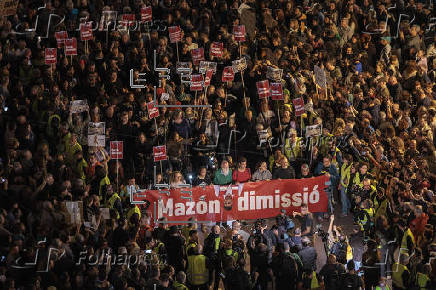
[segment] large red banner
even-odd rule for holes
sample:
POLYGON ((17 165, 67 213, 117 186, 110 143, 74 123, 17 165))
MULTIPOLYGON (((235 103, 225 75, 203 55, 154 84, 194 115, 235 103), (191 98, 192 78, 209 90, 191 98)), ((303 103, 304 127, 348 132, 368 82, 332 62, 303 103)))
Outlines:
POLYGON ((274 180, 270 181, 250 182, 244 184, 223 186, 215 185, 201 187, 154 190, 146 190, 133 196, 133 202, 137 203, 144 200, 151 202, 147 211, 153 215, 153 221, 166 216, 170 222, 186 222, 191 217, 195 216, 198 221, 209 221, 214 222, 230 220, 243 220, 276 217, 283 208, 290 215, 293 211, 300 212, 300 208, 303 203, 308 204, 309 212, 327 212, 328 199, 325 190, 328 179, 325 175, 312 178, 302 179, 274 180))

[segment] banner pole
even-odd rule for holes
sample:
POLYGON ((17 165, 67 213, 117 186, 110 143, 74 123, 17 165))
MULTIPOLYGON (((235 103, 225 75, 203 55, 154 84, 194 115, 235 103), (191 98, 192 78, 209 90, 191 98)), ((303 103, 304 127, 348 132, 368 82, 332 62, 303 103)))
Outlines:
MULTIPOLYGON (((157 124, 156 117, 152 118, 154 119, 155 128, 157 140, 158 142, 158 146, 160 146, 159 135, 158 128, 157 124)), ((163 171, 162 160, 159 160, 160 166, 161 175, 163 176, 163 171)), ((165 144, 166 146, 166 143, 165 144)))
MULTIPOLYGON (((243 93, 244 99, 246 95, 245 92, 245 86, 243 74, 243 70, 240 70, 242 84, 243 86, 243 93)), ((242 43, 238 42, 239 45, 240 59, 242 59, 242 49, 241 44, 242 43)), ((248 109, 247 107, 246 109, 248 109)))
POLYGON ((176 42, 176 46, 177 58, 178 63, 179 61, 179 55, 178 42, 176 42))
POLYGON ((301 137, 303 137, 303 117, 301 114, 300 118, 301 122, 300 125, 301 137))
POLYGON ((117 159, 116 174, 116 190, 119 191, 119 177, 118 173, 119 175, 118 171, 119 163, 117 162, 119 162, 117 159))
POLYGON ((224 108, 228 107, 227 106, 226 103, 227 105, 227 90, 228 82, 226 82, 226 85, 224 87, 225 95, 225 99, 224 108))

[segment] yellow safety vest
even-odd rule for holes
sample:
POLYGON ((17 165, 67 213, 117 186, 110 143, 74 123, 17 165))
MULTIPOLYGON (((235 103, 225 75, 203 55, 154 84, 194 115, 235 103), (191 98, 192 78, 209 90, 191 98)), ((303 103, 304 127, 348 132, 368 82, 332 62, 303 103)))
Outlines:
MULTIPOLYGON (((316 289, 320 288, 320 286, 319 282, 317 278, 317 274, 315 270, 314 272, 313 270, 312 275, 310 289, 316 289)), ((307 274, 305 273, 303 273, 303 279, 308 278, 307 274)))
POLYGON ((409 227, 406 232, 404 234, 402 240, 400 252, 403 253, 409 253, 407 242, 407 237, 410 236, 412 241, 413 245, 415 245, 415 239, 413 234, 409 227))
POLYGON ((128 211, 127 215, 127 219, 130 225, 130 220, 131 216, 135 213, 137 213, 139 217, 139 221, 141 218, 141 212, 138 206, 136 205, 128 211))
MULTIPOLYGON (((390 290, 390 287, 387 285, 386 284, 383 290, 390 290)), ((383 289, 379 286, 376 286, 375 290, 381 290, 383 289)))
POLYGON ((393 265, 393 269, 392 280, 394 285, 399 288, 404 289, 405 289, 404 282, 403 284, 402 274, 406 271, 408 270, 407 267, 398 263, 396 263, 393 265))
POLYGON ((352 163, 347 163, 349 164, 343 164, 341 168, 341 185, 345 188, 347 188, 350 182, 350 175, 352 163))
POLYGON ((348 261, 353 259, 353 253, 352 248, 347 242, 347 247, 346 260, 348 261))
POLYGON ((188 243, 186 247, 186 252, 187 256, 188 254, 189 249, 194 248, 199 244, 196 242, 192 242, 192 241, 188 243))
POLYGON ((359 218, 358 223, 360 226, 362 231, 364 230, 364 226, 369 222, 371 222, 371 220, 373 217, 375 213, 374 209, 372 208, 368 208, 370 209, 364 209, 365 212, 369 214, 368 215, 370 219, 367 218, 367 215, 364 215, 364 217, 361 221, 359 218))
POLYGON ((388 201, 389 200, 385 199, 379 204, 377 200, 375 197, 374 205, 376 209, 375 221, 376 220, 377 220, 379 216, 385 216, 386 214, 387 209, 388 205, 388 201), (375 202, 376 200, 377 202, 375 202))
POLYGON ((174 289, 177 290, 188 290, 190 289, 186 286, 176 281, 174 281, 173 286, 174 289))
POLYGON ((107 206, 111 209, 115 209, 116 215, 116 217, 117 221, 120 217, 120 213, 119 215, 118 209, 117 211, 114 207, 115 202, 118 200, 122 201, 121 200, 121 199, 117 193, 114 193, 109 199, 107 203, 107 206))
POLYGON ((220 237, 216 237, 218 238, 215 238, 215 251, 216 253, 219 249, 220 243, 221 240, 220 237))
POLYGON ((103 187, 106 185, 109 185, 110 184, 110 180, 107 175, 105 177, 100 180, 99 185, 99 194, 100 198, 104 198, 102 196, 103 187))
POLYGON ((227 249, 226 251, 225 249, 225 255, 233 257, 234 261, 237 262, 238 258, 238 252, 235 251, 231 249, 227 249))
POLYGON ((209 272, 206 267, 206 258, 205 256, 200 254, 201 255, 194 255, 188 256, 187 278, 190 283, 191 284, 195 286, 206 284, 209 280, 209 272))
POLYGON ((417 275, 416 281, 421 290, 422 289, 427 289, 428 282, 430 281, 430 278, 425 274, 418 272, 417 275))
POLYGON ((336 169, 339 171, 340 167, 339 169, 339 164, 337 160, 337 154, 341 151, 337 148, 335 148, 335 150, 334 154, 332 158, 332 164, 335 165, 336 169))
POLYGON ((302 138, 301 137, 297 137, 296 139, 295 146, 293 146, 290 144, 290 140, 288 137, 286 140, 284 149, 285 153, 285 154, 289 161, 293 161, 302 156, 302 153, 301 146, 300 146, 302 138))

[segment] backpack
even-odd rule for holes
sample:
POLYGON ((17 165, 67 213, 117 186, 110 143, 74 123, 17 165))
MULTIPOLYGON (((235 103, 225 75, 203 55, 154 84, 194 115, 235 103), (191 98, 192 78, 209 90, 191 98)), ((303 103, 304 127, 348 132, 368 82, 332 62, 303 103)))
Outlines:
POLYGON ((355 274, 346 273, 342 275, 342 287, 344 287, 346 289, 353 290, 358 289, 359 285, 359 280, 358 282, 359 277, 355 274))

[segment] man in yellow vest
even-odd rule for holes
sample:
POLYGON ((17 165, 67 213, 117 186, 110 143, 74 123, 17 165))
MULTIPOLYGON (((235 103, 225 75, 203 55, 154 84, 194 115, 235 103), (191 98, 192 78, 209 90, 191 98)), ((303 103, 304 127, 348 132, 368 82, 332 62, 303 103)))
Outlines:
POLYGON ((360 208, 360 212, 357 214, 356 219, 357 217, 357 222, 360 226, 361 227, 361 231, 368 233, 371 229, 373 224, 373 219, 375 212, 370 201, 371 200, 365 200, 361 203, 360 208))
POLYGON ((298 159, 302 157, 303 152, 301 146, 302 139, 301 137, 297 137, 297 133, 295 129, 291 128, 289 132, 289 138, 287 138, 285 143, 284 150, 286 156, 291 164, 297 160, 298 159))
POLYGON ((373 201, 375 212, 375 220, 377 220, 379 216, 391 216, 392 212, 392 210, 388 199, 385 194, 384 190, 381 188, 376 190, 378 191, 377 192, 372 199, 373 201))
POLYGON ((347 216, 351 208, 351 203, 349 198, 347 194, 347 189, 350 182, 350 177, 351 167, 353 163, 353 160, 351 155, 349 154, 345 154, 342 160, 342 165, 340 171, 340 185, 339 185, 341 193, 342 213, 343 217, 347 216))
POLYGON ((204 290, 208 289, 209 276, 208 263, 209 263, 207 257, 202 254, 202 245, 198 245, 193 249, 194 255, 188 256, 187 269, 187 279, 191 289, 204 290))
POLYGON ((422 267, 418 268, 415 283, 419 288, 421 290, 433 289, 431 287, 431 279, 429 278, 429 274, 431 270, 431 266, 427 264, 425 265, 417 265, 422 267))
POLYGON ((107 184, 109 185, 106 185, 106 193, 109 198, 106 204, 106 206, 111 210, 109 211, 114 212, 116 220, 123 218, 123 211, 121 199, 117 193, 113 191, 113 187, 111 184, 107 184))
POLYGON ((173 286, 174 289, 177 290, 189 290, 189 288, 185 285, 186 281, 186 275, 183 271, 179 271, 176 276, 176 281, 174 281, 173 286))
POLYGON ((141 218, 141 212, 138 205, 137 204, 133 204, 135 205, 131 208, 130 209, 127 214, 127 218, 129 226, 139 225, 139 222, 141 218))
POLYGON ((400 251, 401 253, 405 253, 411 255, 413 252, 415 248, 416 244, 415 238, 412 231, 410 227, 408 227, 406 231, 405 231, 402 239, 400 251))
POLYGON ((388 285, 386 279, 386 277, 381 277, 380 280, 379 284, 375 287, 375 290, 391 290, 391 289, 388 285))
POLYGON ((199 237, 198 236, 198 231, 196 230, 190 230, 186 247, 186 255, 189 256, 193 254, 192 252, 193 250, 198 244, 199 237))
POLYGON ((408 289, 410 286, 410 273, 407 267, 407 266, 409 262, 409 255, 404 253, 400 255, 399 263, 395 263, 393 266, 392 270, 393 270, 392 276, 393 288, 395 290, 404 289, 408 289))

